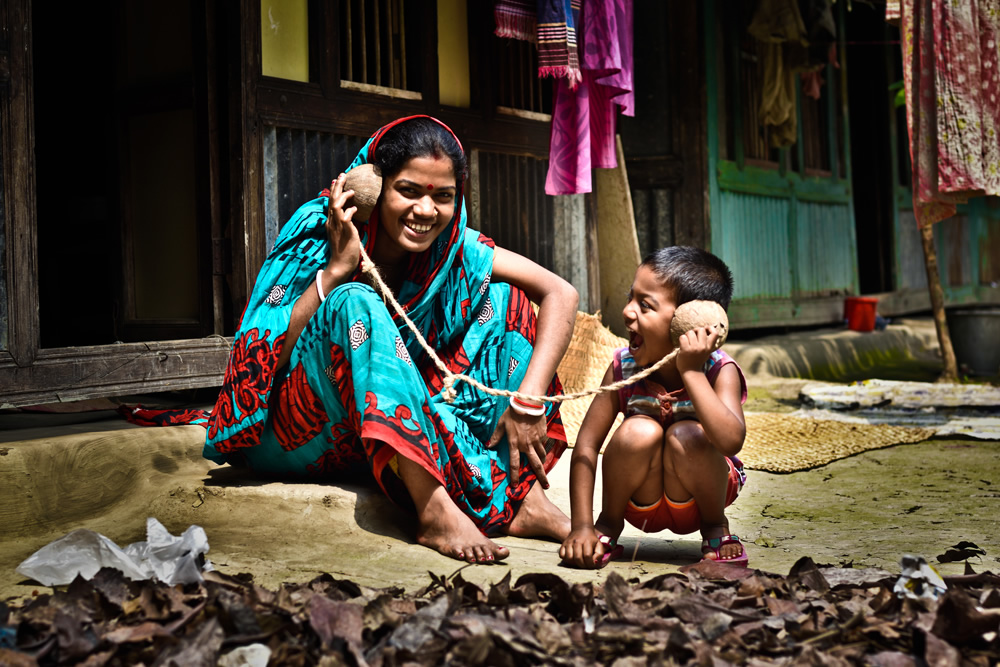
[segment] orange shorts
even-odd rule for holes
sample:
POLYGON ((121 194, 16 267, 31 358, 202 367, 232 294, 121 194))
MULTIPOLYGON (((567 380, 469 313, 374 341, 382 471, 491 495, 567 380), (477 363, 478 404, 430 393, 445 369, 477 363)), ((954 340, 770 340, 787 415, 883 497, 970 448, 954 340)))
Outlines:
MULTIPOLYGON (((647 506, 639 506, 629 501, 624 518, 632 525, 648 533, 659 532, 667 529, 676 534, 688 534, 700 530, 701 524, 700 512, 693 498, 681 503, 674 502, 664 495, 657 503, 647 506)), ((733 458, 726 457, 729 469, 725 506, 729 506, 736 499, 746 478, 740 462, 734 463, 733 458)))

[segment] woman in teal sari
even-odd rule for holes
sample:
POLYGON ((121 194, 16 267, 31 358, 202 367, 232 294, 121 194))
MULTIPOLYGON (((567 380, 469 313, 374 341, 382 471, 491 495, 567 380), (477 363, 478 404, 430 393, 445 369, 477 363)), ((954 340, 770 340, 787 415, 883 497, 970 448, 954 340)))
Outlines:
POLYGON ((420 116, 397 120, 375 132, 349 168, 372 161, 383 177, 382 193, 369 221, 351 221, 356 207, 345 208, 353 193, 344 189, 344 173, 320 197, 303 205, 283 228, 259 274, 233 346, 222 391, 209 420, 205 456, 215 461, 245 465, 262 472, 318 477, 366 466, 389 498, 416 511, 418 542, 451 557, 470 562, 489 562, 509 555, 487 535, 545 536, 561 541, 568 533, 569 519, 545 497, 546 475, 567 446, 556 404, 540 405, 486 394, 463 382, 456 384, 457 396, 451 403, 443 399, 444 377, 401 319, 390 311, 359 269, 360 247, 364 247, 398 301, 448 368, 474 377, 487 386, 537 395, 562 391, 554 372, 570 340, 578 301, 576 289, 557 276, 467 227, 463 192, 467 161, 452 131, 435 119, 420 116))

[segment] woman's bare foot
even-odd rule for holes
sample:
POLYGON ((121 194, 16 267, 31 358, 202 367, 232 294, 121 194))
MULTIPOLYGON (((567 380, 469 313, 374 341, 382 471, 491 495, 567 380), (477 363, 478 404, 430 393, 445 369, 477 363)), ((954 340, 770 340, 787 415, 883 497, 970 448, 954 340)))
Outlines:
POLYGON ((540 483, 534 483, 523 501, 519 510, 506 529, 506 534, 518 537, 546 537, 561 542, 569 535, 571 524, 569 517, 551 502, 544 492, 540 483))
POLYGON ((445 502, 436 502, 438 498, 432 498, 426 508, 427 512, 417 516, 420 523, 417 532, 417 540, 419 544, 435 550, 446 556, 471 563, 490 563, 507 558, 510 551, 505 547, 498 545, 482 534, 469 517, 462 513, 441 486, 445 502))
POLYGON ((473 563, 490 563, 509 557, 509 550, 497 544, 482 534, 470 518, 460 510, 448 494, 446 489, 420 465, 400 455, 398 461, 399 474, 414 502, 418 520, 417 539, 418 543, 449 557, 473 563))

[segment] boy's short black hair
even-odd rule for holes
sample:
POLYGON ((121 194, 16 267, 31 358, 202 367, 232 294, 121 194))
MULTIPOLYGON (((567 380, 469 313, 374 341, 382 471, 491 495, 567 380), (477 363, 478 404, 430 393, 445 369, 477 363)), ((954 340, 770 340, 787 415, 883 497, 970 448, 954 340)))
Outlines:
POLYGON ((641 265, 649 267, 666 288, 673 290, 676 306, 695 300, 709 300, 717 302, 727 310, 733 293, 733 279, 731 271, 723 261, 713 254, 700 248, 689 246, 670 246, 652 252, 644 258, 641 265))

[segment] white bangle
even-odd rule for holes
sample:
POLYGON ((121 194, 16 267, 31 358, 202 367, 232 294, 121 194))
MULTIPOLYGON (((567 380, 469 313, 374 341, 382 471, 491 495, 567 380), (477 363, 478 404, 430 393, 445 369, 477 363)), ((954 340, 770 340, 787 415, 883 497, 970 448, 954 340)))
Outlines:
POLYGON ((514 396, 511 396, 509 402, 512 409, 516 412, 522 415, 538 417, 544 415, 546 412, 546 408, 544 404, 536 407, 529 407, 516 401, 514 396))
POLYGON ((323 270, 321 269, 317 272, 316 279, 316 287, 319 298, 321 303, 325 301, 327 295, 324 292, 322 284, 322 276, 323 270))

